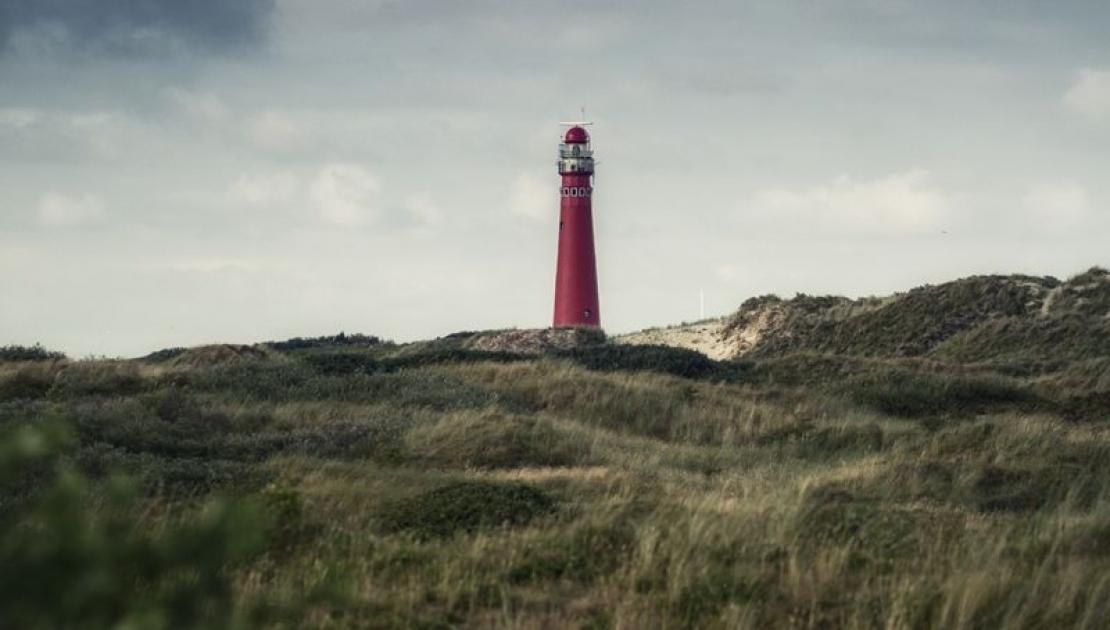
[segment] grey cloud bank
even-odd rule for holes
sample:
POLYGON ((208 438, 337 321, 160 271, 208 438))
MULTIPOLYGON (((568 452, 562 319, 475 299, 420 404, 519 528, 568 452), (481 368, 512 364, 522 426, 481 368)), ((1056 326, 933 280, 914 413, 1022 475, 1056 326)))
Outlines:
POLYGON ((603 309, 611 332, 694 318, 702 288, 711 312, 724 313, 759 292, 882 293, 973 273, 1020 271, 1064 275, 1109 262, 1106 165, 1110 155, 1110 46, 1105 39, 1110 8, 1091 2, 1036 3, 874 2, 700 3, 686 10, 670 3, 382 2, 283 0, 277 3, 61 2, 0 4, 0 31, 11 45, 0 59, 0 343, 44 343, 70 352, 135 355, 165 346, 358 331, 407 340, 473 328, 547 325, 554 279, 557 122, 587 105, 600 161, 595 201, 603 309), (149 32, 174 43, 135 49, 135 35, 149 32), (33 35, 66 48, 28 44, 33 35), (81 50, 90 52, 77 64, 63 58, 81 50), (153 54, 183 50, 218 54, 153 54))
POLYGON ((30 52, 72 49, 102 54, 130 56, 161 52, 180 46, 221 51, 239 49, 259 43, 265 36, 274 7, 274 0, 4 0, 0 5, 0 51, 16 45, 30 52))

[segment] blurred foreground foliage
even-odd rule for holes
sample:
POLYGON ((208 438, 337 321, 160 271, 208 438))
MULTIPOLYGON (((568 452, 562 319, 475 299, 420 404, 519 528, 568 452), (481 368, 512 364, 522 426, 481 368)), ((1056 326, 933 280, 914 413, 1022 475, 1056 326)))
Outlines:
POLYGON ((48 467, 50 480, 40 489, 16 500, 24 504, 20 514, 5 508, 0 521, 0 626, 26 628, 86 627, 91 628, 229 628, 246 626, 250 619, 242 608, 236 610, 228 567, 258 555, 264 549, 270 523, 263 503, 210 499, 187 514, 153 529, 145 526, 137 513, 141 506, 135 484, 119 476, 94 485, 60 457, 74 446, 72 430, 58 422, 38 426, 22 425, 0 436, 0 489, 10 509, 14 490, 28 473, 48 467))

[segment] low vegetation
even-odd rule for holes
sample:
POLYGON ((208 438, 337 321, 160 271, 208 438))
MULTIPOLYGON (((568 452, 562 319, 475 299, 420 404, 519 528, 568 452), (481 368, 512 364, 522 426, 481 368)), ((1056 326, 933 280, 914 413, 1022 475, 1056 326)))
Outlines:
MULTIPOLYGON (((484 350, 475 332, 405 346, 353 335, 219 350, 166 351, 138 360, 68 360, 44 350, 3 355, 0 373, 0 627, 251 627, 1102 628, 1110 614, 1110 357, 1099 347, 1104 273, 1094 270, 1076 280, 1035 283, 1045 330, 1019 321, 1026 289, 994 291, 992 278, 898 316, 912 332, 889 330, 895 319, 826 330, 818 344, 785 339, 735 361, 716 361, 683 349, 590 343, 521 354, 503 348, 527 335, 504 335, 484 350)), ((877 317, 884 300, 855 304, 817 300, 810 310, 844 318, 877 317)))

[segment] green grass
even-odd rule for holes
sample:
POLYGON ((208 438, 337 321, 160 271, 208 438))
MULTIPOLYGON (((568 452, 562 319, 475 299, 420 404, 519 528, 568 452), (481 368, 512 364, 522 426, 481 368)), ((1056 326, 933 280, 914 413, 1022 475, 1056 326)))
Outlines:
MULTIPOLYGON (((1110 611, 1110 368, 1104 357, 1068 351, 1032 362, 1018 352, 957 355, 954 342, 929 357, 847 355, 810 350, 729 363, 674 349, 600 346, 531 357, 466 349, 463 335, 405 347, 361 337, 335 345, 309 339, 238 362, 180 362, 160 354, 145 361, 0 361, 0 553, 9 570, 0 586, 2 609, 18 626, 163 627, 986 628, 1100 628, 1110 611)), ((844 306, 811 299, 813 313, 844 306)), ((987 346, 1018 348, 1002 335, 987 346)))

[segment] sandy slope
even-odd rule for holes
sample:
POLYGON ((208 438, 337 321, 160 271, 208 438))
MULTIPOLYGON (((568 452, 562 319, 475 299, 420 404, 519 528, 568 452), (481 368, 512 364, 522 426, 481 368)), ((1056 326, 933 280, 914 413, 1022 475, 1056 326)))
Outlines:
POLYGON ((741 353, 742 348, 734 342, 731 343, 723 337, 723 328, 726 320, 722 318, 662 328, 655 328, 613 337, 611 340, 616 343, 635 345, 661 345, 686 348, 701 352, 711 358, 720 360, 734 358, 741 353))

